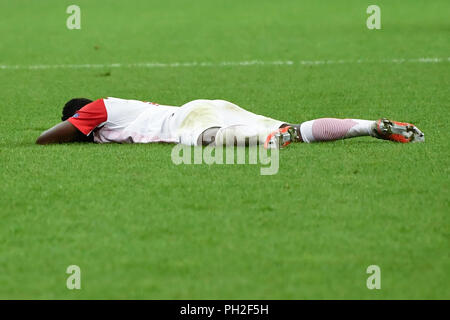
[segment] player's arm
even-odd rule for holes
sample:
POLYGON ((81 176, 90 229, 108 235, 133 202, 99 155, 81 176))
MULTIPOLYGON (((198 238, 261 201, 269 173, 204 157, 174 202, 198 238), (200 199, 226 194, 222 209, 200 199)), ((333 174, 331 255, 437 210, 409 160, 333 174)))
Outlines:
POLYGON ((37 138, 36 143, 42 145, 59 143, 78 142, 84 142, 89 141, 87 136, 80 132, 73 124, 66 120, 45 131, 37 138))
POLYGON ((68 143, 66 142, 92 142, 93 138, 91 133, 96 128, 106 122, 107 118, 107 111, 103 99, 99 99, 86 105, 76 112, 73 116, 42 133, 36 141, 37 144, 68 143))

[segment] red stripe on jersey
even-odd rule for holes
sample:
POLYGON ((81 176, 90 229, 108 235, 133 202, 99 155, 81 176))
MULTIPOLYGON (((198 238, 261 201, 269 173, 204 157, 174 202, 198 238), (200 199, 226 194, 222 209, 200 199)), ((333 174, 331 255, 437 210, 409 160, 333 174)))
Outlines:
POLYGON ((79 110, 70 118, 67 120, 71 123, 80 131, 85 135, 89 135, 96 127, 107 120, 107 113, 105 105, 103 99, 98 99, 86 105, 79 110))

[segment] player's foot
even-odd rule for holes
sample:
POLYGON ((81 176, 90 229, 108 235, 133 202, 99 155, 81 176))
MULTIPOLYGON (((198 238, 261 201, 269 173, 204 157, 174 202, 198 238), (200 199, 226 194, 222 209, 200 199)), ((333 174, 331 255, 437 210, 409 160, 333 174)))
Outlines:
POLYGON ((283 148, 293 142, 301 142, 300 125, 289 125, 284 127, 280 128, 268 135, 264 144, 264 148, 268 149, 279 148, 283 148))
POLYGON ((425 138, 423 133, 415 126, 409 123, 404 123, 390 120, 383 118, 376 121, 373 130, 373 136, 382 139, 389 140, 397 142, 405 143, 414 142, 424 142, 425 138))

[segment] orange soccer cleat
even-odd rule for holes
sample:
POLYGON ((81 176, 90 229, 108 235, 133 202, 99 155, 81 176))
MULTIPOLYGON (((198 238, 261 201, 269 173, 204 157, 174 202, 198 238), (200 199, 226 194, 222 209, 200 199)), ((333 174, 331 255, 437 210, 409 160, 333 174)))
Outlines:
POLYGON ((420 131, 417 127, 409 123, 406 123, 389 120, 385 118, 383 118, 376 121, 376 125, 373 131, 373 136, 382 139, 389 140, 402 143, 417 142, 425 142, 424 133, 420 131))
POLYGON ((268 135, 264 144, 264 148, 269 149, 278 148, 283 148, 293 142, 301 142, 300 125, 289 125, 284 127, 280 128, 268 135))

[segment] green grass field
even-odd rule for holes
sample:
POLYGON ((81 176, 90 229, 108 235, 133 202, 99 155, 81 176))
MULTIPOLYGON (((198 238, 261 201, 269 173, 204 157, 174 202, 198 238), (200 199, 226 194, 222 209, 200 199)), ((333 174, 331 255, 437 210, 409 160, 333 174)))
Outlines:
POLYGON ((0 184, 0 299, 425 299, 450 298, 449 223, 449 148, 450 26, 448 1, 212 1, 48 1, 0 1, 0 184), (194 99, 226 99, 256 113, 291 122, 300 122, 320 117, 387 118, 412 122, 426 133, 425 144, 400 145, 367 137, 329 143, 291 145, 280 152, 280 169, 277 175, 261 176, 259 165, 174 165, 170 159, 172 145, 105 145, 83 144, 40 146, 33 144, 40 133, 58 122, 63 104, 72 97, 92 98, 111 96, 180 105, 194 99), (381 9, 382 30, 366 29, 366 7, 377 3, 381 9), (75 263, 82 271, 81 290, 66 289, 66 267, 75 263), (366 289, 366 268, 373 263, 381 268, 381 290, 366 289), (66 29, 67 6, 74 3, 81 7, 81 30, 66 29), (212 63, 208 66, 133 67, 127 64, 144 63, 212 63), (255 65, 219 65, 223 62, 254 61, 268 62, 255 65), (329 60, 345 63, 305 64, 300 62, 329 60), (104 64, 96 67, 67 67, 67 65, 104 64), (439 58, 438 62, 419 62, 419 58, 439 58), (294 61, 290 64, 274 65, 272 61, 294 61))

